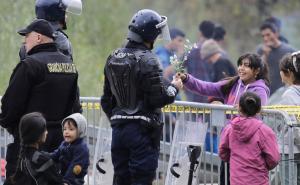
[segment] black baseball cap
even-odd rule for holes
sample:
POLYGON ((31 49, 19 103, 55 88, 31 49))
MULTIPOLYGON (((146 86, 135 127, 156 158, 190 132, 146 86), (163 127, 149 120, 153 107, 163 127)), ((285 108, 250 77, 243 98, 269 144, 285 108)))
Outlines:
POLYGON ((49 22, 43 19, 35 19, 34 21, 30 23, 27 27, 20 30, 17 32, 21 35, 24 36, 29 33, 33 31, 34 31, 41 34, 54 39, 55 37, 54 30, 52 26, 51 26, 49 22))

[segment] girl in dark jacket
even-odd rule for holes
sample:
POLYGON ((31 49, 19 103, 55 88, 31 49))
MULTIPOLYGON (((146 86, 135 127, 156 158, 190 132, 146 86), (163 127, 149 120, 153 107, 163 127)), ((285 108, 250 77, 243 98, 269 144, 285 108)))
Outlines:
POLYGON ((53 161, 50 157, 49 154, 39 151, 39 146, 45 142, 47 135, 46 125, 46 121, 42 114, 37 112, 33 112, 25 115, 21 118, 19 126, 19 133, 21 141, 21 145, 16 173, 14 175, 7 179, 4 185, 55 185, 63 185, 62 177, 59 173, 53 161))

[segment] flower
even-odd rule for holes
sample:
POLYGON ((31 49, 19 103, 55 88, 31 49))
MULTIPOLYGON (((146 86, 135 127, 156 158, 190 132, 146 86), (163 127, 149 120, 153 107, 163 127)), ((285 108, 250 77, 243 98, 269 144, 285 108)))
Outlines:
POLYGON ((197 45, 195 44, 191 44, 191 43, 187 38, 185 41, 184 48, 184 52, 182 56, 180 57, 178 57, 175 53, 174 55, 170 57, 170 62, 173 67, 174 65, 174 68, 177 74, 178 71, 179 72, 183 73, 185 71, 184 66, 184 64, 187 60, 187 58, 193 48, 197 48, 197 45))

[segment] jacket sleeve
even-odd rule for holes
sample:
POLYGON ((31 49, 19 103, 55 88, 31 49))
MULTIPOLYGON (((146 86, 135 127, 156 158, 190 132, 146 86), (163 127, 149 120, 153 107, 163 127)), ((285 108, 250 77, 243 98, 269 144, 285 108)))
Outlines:
POLYGON ((68 184, 71 185, 78 185, 82 183, 81 180, 87 173, 88 168, 89 164, 89 154, 87 146, 83 148, 82 149, 82 145, 79 146, 74 148, 73 153, 73 158, 68 167, 64 176, 63 181, 68 184))
POLYGON ((61 149, 63 144, 62 144, 58 147, 60 148, 58 148, 53 152, 50 154, 51 158, 56 162, 59 162, 59 158, 61 154, 61 149))
POLYGON ((61 174, 60 175, 59 170, 55 164, 55 163, 50 157, 48 153, 42 152, 41 153, 43 154, 38 157, 38 161, 34 162, 34 163, 38 168, 35 170, 39 173, 36 175, 40 178, 41 178, 50 184, 64 185, 63 184, 63 178, 61 174))
POLYGON ((260 87, 256 87, 258 88, 255 88, 253 92, 259 96, 261 100, 261 105, 263 106, 267 105, 268 101, 269 94, 269 90, 268 92, 265 88, 260 87))
POLYGON ((101 106, 103 110, 109 119, 112 115, 112 109, 116 106, 116 102, 114 97, 111 91, 109 81, 105 73, 105 68, 104 70, 104 74, 105 80, 104 78, 103 94, 101 98, 101 106))
POLYGON ((9 84, 4 95, 1 100, 2 105, 1 110, 2 108, 2 112, 0 115, 0 125, 5 128, 8 128, 8 130, 14 129, 18 124, 20 117, 23 115, 26 108, 26 104, 32 87, 35 82, 34 81, 38 78, 34 77, 39 73, 33 68, 35 67, 29 63, 31 62, 25 62, 23 61, 18 64, 14 70, 12 75, 11 75, 9 84))
POLYGON ((193 75, 188 74, 187 79, 184 83, 185 88, 186 88, 191 91, 200 95, 208 96, 212 96, 222 98, 224 98, 224 96, 222 92, 221 91, 221 86, 227 82, 225 81, 220 81, 215 83, 199 80, 192 76, 193 75))
POLYGON ((276 167, 280 160, 280 155, 278 145, 275 134, 274 133, 269 127, 265 126, 263 127, 266 129, 262 130, 261 131, 262 137, 262 141, 260 142, 263 156, 264 156, 268 170, 271 170, 276 167))
POLYGON ((53 164, 48 168, 47 168, 43 174, 48 183, 51 184, 64 185, 62 176, 59 174, 59 170, 54 163, 53 161, 53 164))
POLYGON ((145 100, 147 106, 151 108, 161 108, 168 104, 170 104, 174 102, 175 98, 178 93, 178 89, 174 86, 168 82, 163 80, 162 70, 161 69, 157 59, 153 57, 154 58, 150 58, 145 62, 143 62, 141 68, 142 70, 141 85, 144 92, 145 100))
POLYGON ((219 146, 219 156, 223 161, 228 162, 229 162, 230 156, 229 139, 229 134, 231 129, 231 125, 227 125, 222 132, 219 146))

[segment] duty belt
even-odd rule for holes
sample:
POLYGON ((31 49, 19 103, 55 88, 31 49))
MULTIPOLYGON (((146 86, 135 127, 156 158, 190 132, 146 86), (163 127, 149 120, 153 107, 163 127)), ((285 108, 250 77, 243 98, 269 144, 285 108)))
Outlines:
POLYGON ((129 116, 119 115, 115 115, 111 117, 110 120, 123 119, 141 119, 148 122, 151 122, 151 119, 145 116, 129 116))

